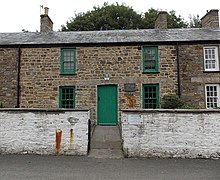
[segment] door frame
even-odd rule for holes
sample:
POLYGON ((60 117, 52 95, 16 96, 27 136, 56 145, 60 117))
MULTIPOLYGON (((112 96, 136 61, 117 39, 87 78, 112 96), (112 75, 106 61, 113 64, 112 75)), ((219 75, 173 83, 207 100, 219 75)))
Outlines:
POLYGON ((99 84, 101 85, 96 85, 96 123, 97 125, 106 126, 117 126, 119 123, 119 91, 118 84, 99 84), (99 87, 101 86, 116 86, 117 92, 117 100, 116 98, 117 102, 117 110, 116 114, 117 114, 116 124, 114 125, 103 124, 99 124, 98 119, 98 87, 99 87))

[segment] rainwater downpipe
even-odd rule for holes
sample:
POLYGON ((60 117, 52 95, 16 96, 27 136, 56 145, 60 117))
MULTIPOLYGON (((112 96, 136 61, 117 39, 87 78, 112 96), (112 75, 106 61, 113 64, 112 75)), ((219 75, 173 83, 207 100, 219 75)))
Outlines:
POLYGON ((179 53, 179 45, 177 41, 176 46, 177 60, 177 78, 178 88, 178 93, 177 91, 178 94, 179 99, 181 96, 181 85, 180 72, 180 68, 179 53))
POLYGON ((18 51, 18 58, 17 73, 17 99, 16 108, 20 108, 20 70, 21 64, 20 66, 21 62, 21 48, 19 44, 18 51))

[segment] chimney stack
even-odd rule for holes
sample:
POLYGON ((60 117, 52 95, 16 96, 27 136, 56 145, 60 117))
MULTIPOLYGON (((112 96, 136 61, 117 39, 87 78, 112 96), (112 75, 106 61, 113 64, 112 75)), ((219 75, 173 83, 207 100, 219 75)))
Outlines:
POLYGON ((202 29, 203 28, 219 28, 219 18, 218 11, 220 10, 215 9, 211 9, 213 10, 208 11, 206 15, 201 18, 202 29))
POLYGON ((49 16, 48 15, 49 9, 50 8, 46 7, 44 9, 44 14, 40 15, 41 19, 40 32, 48 32, 53 31, 53 23, 49 16))
POLYGON ((160 11, 156 19, 155 24, 155 28, 158 29, 167 29, 167 23, 168 13, 165 11, 160 11))

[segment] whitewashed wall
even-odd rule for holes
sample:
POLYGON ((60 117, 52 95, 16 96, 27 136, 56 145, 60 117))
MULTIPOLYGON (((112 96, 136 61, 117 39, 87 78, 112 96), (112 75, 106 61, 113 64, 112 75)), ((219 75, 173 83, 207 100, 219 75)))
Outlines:
POLYGON ((88 110, 70 111, 61 110, 29 109, 0 109, 0 154, 20 153, 41 154, 58 154, 81 155, 87 155, 88 141, 88 121, 90 117, 90 114, 88 110), (62 135, 60 138, 61 142, 57 142, 56 135, 58 131, 62 131, 62 135))
POLYGON ((126 155, 130 157, 132 156, 147 157, 170 157, 193 158, 220 158, 220 110, 142 110, 124 110, 122 113, 122 128, 123 148, 126 155))

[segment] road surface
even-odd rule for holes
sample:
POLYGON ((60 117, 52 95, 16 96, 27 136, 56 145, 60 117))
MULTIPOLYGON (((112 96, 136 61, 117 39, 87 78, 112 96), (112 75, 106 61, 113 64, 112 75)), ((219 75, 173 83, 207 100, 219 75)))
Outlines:
POLYGON ((180 180, 220 180, 220 160, 189 159, 137 159, 133 158, 117 159, 99 159, 87 157, 61 156, 51 156, 29 155, 0 155, 0 180, 57 180, 109 180, 111 179, 116 180, 180 180))

